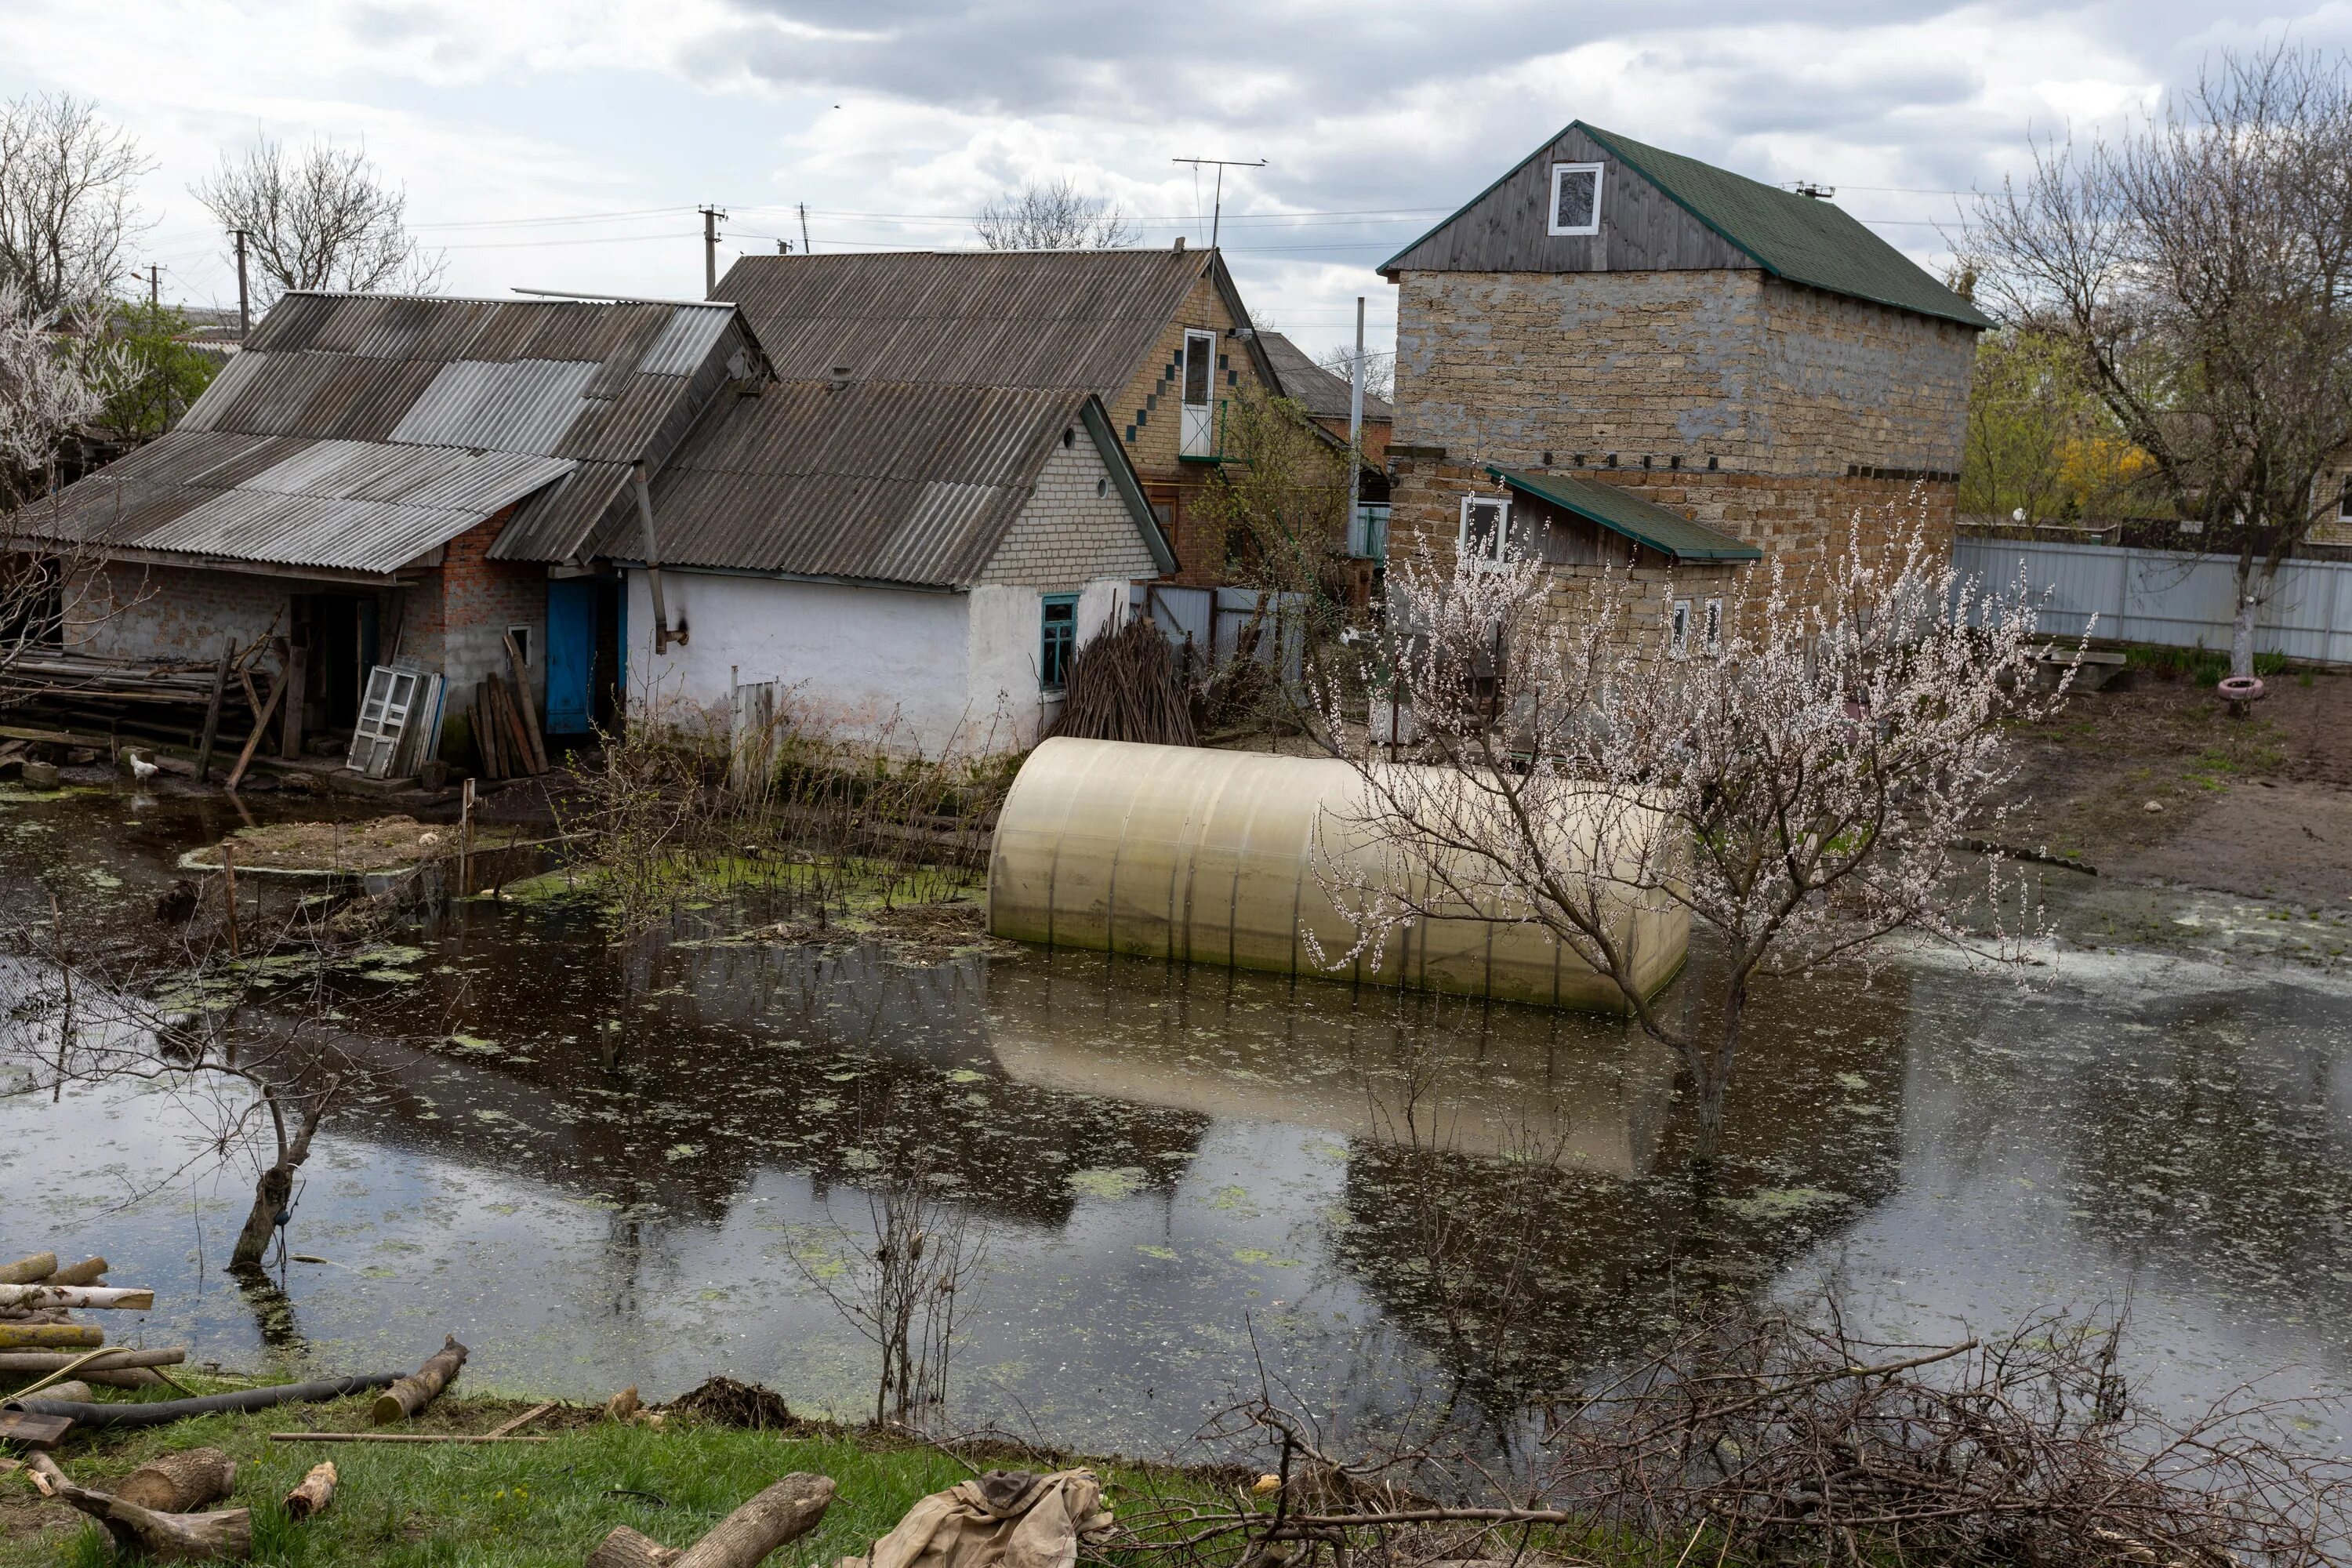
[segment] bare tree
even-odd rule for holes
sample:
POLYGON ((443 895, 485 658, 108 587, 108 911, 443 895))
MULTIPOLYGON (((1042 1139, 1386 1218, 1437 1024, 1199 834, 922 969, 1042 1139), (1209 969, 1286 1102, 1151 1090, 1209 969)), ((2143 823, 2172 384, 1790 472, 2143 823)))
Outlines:
POLYGON ((1109 198, 1081 193, 1066 175, 1046 184, 1031 183, 984 205, 974 225, 985 247, 992 250, 1050 250, 1113 248, 1133 245, 1139 237, 1109 198))
POLYGON ((106 297, 122 273, 124 247, 144 226, 133 200, 135 183, 152 166, 129 134, 99 117, 93 101, 62 94, 25 96, 0 104, 0 286, 14 287, 19 308, 38 315, 92 305, 106 297))
POLYGON ((1527 558, 1440 571, 1423 551, 1392 565, 1391 609, 1350 681, 1324 684, 1325 737, 1360 769, 1361 805, 1323 825, 1317 874, 1358 935, 1351 950, 1318 960, 1339 968, 1421 920, 1467 917, 1536 923, 1619 989, 1640 1028, 1679 1053, 1696 1089, 1701 1161, 1713 1159, 1748 1011, 1759 984, 1842 960, 1877 963, 1892 932, 1940 940, 2004 964, 2022 963, 2034 932, 2004 929, 2000 909, 2012 884, 1992 855, 1970 890, 1961 859, 2000 817, 1993 797, 2011 771, 1999 721, 2033 700, 2004 697, 2031 659, 2033 616, 2021 591, 1982 595, 1929 546, 1923 519, 1880 549, 1858 516, 1847 543, 1811 581, 1773 563, 1732 585, 1711 627, 1664 615, 1675 593, 1624 568, 1567 581, 1527 558), (1368 690, 1408 705, 1423 735, 1421 767, 1383 763, 1340 705, 1368 690), (1716 943, 1687 1005, 1667 1006, 1656 996, 1677 910, 1716 943))
MULTIPOLYGON (((1364 389, 1368 397, 1374 396, 1386 400, 1393 398, 1394 367, 1394 352, 1374 350, 1368 347, 1363 356, 1364 389)), ((1315 359, 1318 365, 1345 380, 1350 376, 1352 363, 1357 356, 1352 342, 1333 343, 1315 359)))
POLYGON ((2280 564, 2318 519, 2337 509, 2352 440, 2352 72, 2346 61, 2282 47, 2250 57, 2223 53, 2196 84, 2113 142, 2040 141, 2030 174, 1979 200, 1963 246, 1979 276, 1979 296, 2017 326, 2063 343, 2124 437, 2146 453, 2156 483, 2179 514, 2238 555, 2232 673, 2252 674, 2255 621, 2280 564))
POLYGON ((430 291, 446 273, 446 256, 425 249, 406 228, 404 188, 388 183, 364 152, 319 141, 295 152, 266 137, 238 153, 224 153, 215 174, 190 188, 226 231, 246 231, 261 281, 259 292, 264 308, 283 292, 299 289, 430 291))

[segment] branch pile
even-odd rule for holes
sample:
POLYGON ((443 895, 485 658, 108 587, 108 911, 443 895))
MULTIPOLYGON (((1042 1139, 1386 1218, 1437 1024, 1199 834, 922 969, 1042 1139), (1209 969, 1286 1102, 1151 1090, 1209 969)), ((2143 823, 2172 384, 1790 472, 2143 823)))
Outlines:
POLYGON ((1051 733, 1071 737, 1190 746, 1197 741, 1187 696, 1178 678, 1171 651, 1154 622, 1139 616, 1100 633, 1076 650, 1068 665, 1066 702, 1051 733))

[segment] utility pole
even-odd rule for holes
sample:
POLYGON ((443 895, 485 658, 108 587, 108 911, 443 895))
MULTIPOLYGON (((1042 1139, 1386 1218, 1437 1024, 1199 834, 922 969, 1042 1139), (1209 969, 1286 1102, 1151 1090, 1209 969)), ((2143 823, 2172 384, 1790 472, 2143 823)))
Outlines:
POLYGON ((716 249, 719 237, 717 223, 728 216, 724 210, 712 205, 698 208, 704 221, 704 243, 706 257, 706 299, 715 295, 717 279, 716 249))
MULTIPOLYGON (((1350 375, 1349 452, 1350 459, 1347 528, 1349 536, 1353 539, 1361 526, 1360 495, 1362 463, 1362 436, 1365 370, 1364 360, 1364 335, 1366 299, 1360 295, 1357 301, 1355 345, 1350 375)), ((1370 542, 1368 535, 1364 538, 1364 547, 1369 552, 1370 542)))
MULTIPOLYGON (((150 285, 150 299, 151 311, 159 308, 159 289, 160 268, 152 262, 147 269, 147 280, 150 285)), ((134 268, 133 277, 139 276, 134 268)))
POLYGON ((249 298, 247 277, 247 232, 240 228, 232 231, 235 239, 239 307, 239 346, 250 336, 249 298))
POLYGON ((807 210, 804 203, 799 203, 798 213, 803 240, 803 252, 804 256, 810 254, 812 249, 809 237, 807 210))
POLYGON ((1179 157, 1171 161, 1197 166, 1213 165, 1217 168, 1211 245, 1213 249, 1217 248, 1221 220, 1223 168, 1229 167, 1261 168, 1266 166, 1266 160, 1244 161, 1191 157, 1179 157))

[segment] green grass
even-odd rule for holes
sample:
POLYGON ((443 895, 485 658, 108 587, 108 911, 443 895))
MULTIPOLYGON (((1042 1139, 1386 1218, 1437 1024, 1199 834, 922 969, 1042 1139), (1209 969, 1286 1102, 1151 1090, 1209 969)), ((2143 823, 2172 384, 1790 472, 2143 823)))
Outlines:
MULTIPOLYGON (((2176 679, 2184 679, 2199 686, 2212 687, 2230 672, 2230 657, 2227 650, 2162 646, 2133 645, 2124 649, 2128 667, 2176 679)), ((2287 668, 2288 661, 2283 654, 2268 652, 2256 654, 2253 660, 2254 674, 2268 680, 2287 668)))
MULTIPOLYGON (((672 1419, 663 1431, 565 1410, 547 1418, 548 1444, 450 1445, 271 1443, 272 1430, 371 1430, 365 1396, 331 1403, 194 1419, 144 1431, 70 1435, 54 1457, 76 1481, 102 1488, 158 1454, 207 1445, 225 1449, 238 1464, 232 1505, 253 1509, 256 1563, 273 1565, 379 1565, 387 1568, 575 1568, 611 1529, 625 1524, 669 1545, 686 1545, 767 1484, 793 1470, 821 1471, 838 1484, 836 1499, 819 1530, 777 1554, 776 1565, 829 1564, 865 1549, 923 1495, 955 1484, 971 1472, 948 1454, 912 1442, 833 1428, 768 1434, 672 1419), (282 1497, 321 1458, 336 1462, 341 1480, 329 1510, 299 1524, 286 1516, 282 1497)), ((102 1568, 113 1561, 102 1531, 64 1505, 40 1499, 22 1473, 0 1477, 0 1568, 102 1568)), ((517 1400, 444 1398, 402 1430, 485 1432, 530 1406, 517 1400)), ((1115 1510, 1130 1484, 1167 1492, 1170 1474, 1101 1464, 1115 1510)), ((1205 1479, 1175 1484, 1209 1497, 1213 1487, 1205 1479)), ((231 1385, 188 1380, 206 1392, 231 1385)))

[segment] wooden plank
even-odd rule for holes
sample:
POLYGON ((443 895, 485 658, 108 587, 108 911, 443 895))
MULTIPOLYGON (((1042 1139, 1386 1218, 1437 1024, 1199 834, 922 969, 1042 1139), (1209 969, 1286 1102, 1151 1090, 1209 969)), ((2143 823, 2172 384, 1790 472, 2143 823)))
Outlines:
POLYGON ((546 1402, 534 1407, 493 1429, 487 1436, 492 1438, 506 1437, 557 1406, 555 1402, 546 1402))
POLYGON ((49 1415, 22 1411, 0 1410, 0 1440, 35 1448, 53 1447, 75 1425, 70 1417, 49 1415))
POLYGON ((532 759, 532 773, 542 775, 548 769, 547 754, 536 705, 530 701, 530 691, 520 649, 511 632, 502 633, 502 640, 509 663, 515 695, 524 724, 529 750, 532 759))
POLYGON ((477 681, 472 714, 472 725, 478 755, 483 775, 493 780, 507 776, 501 768, 497 740, 497 726, 490 704, 489 688, 487 680, 477 681))
POLYGON ((208 700, 196 764, 195 778, 199 784, 206 782, 217 738, 228 675, 235 649, 235 640, 225 639, 224 649, 216 668, 208 700))
POLYGON ((241 782, 260 742, 271 716, 282 697, 287 682, 282 671, 266 700, 257 712, 253 727, 225 784, 226 788, 234 793, 241 782))
POLYGON ((489 679, 504 726, 500 735, 502 751, 511 760, 510 774, 535 775, 544 770, 535 763, 529 738, 524 729, 516 698, 500 678, 492 673, 489 679))
POLYGON ((285 710, 281 726, 280 755, 283 760, 299 761, 302 755, 304 709, 308 672, 308 648, 299 645, 291 645, 289 649, 285 683, 285 710))

